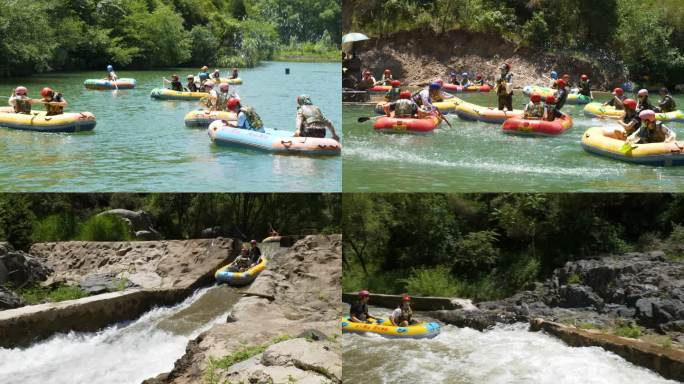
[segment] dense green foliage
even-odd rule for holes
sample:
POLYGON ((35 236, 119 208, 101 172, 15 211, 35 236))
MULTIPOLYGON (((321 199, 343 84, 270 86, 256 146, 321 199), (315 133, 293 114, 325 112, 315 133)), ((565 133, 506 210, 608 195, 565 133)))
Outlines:
POLYGON ((456 29, 502 35, 518 45, 526 45, 599 60, 623 60, 633 80, 660 82, 671 84, 684 82, 684 10, 681 0, 562 0, 398 0, 382 1, 350 0, 344 5, 349 7, 349 20, 345 20, 344 28, 374 35, 385 35, 401 30, 419 28, 431 28, 437 31, 456 29))
POLYGON ((344 289, 348 291, 364 288, 379 292, 466 296, 480 299, 505 297, 549 275, 566 262, 604 253, 661 249, 673 260, 680 259, 684 252, 682 241, 684 237, 684 196, 663 194, 492 194, 462 195, 421 194, 346 194, 342 200, 342 222, 344 237, 344 289))
POLYGON ((221 227, 226 231, 244 235, 246 240, 253 238, 259 239, 267 237, 270 225, 284 234, 339 233, 340 200, 338 195, 320 194, 24 194, 0 194, 0 241, 10 241, 16 248, 25 249, 35 242, 75 240, 98 240, 103 241, 126 240, 131 238, 128 228, 116 217, 95 215, 109 209, 120 208, 132 210, 143 210, 150 213, 154 219, 153 226, 165 239, 182 239, 199 237, 204 228, 221 227))
POLYGON ((0 5, 0 47, 4 53, 0 57, 0 76, 6 76, 54 70, 87 69, 103 69, 108 63, 120 67, 142 68, 187 65, 252 66, 265 59, 271 59, 276 51, 302 43, 326 42, 328 50, 334 49, 340 39, 340 2, 336 0, 84 0, 1 0, 0 5))

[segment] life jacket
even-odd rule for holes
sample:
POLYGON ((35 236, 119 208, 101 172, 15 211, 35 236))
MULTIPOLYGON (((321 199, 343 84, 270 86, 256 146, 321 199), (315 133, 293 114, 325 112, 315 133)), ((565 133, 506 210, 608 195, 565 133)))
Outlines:
POLYGON ((644 126, 640 135, 643 142, 650 143, 659 143, 664 142, 667 137, 669 133, 669 128, 664 126, 660 123, 656 122, 654 129, 649 129, 650 123, 644 126))
POLYGON ((643 101, 641 100, 638 101, 637 110, 638 111, 647 110, 654 110, 654 108, 650 103, 647 96, 643 101))
POLYGON ((303 120, 305 127, 317 125, 324 125, 327 123, 327 119, 325 118, 320 110, 320 108, 314 105, 300 105, 300 111, 303 117, 303 120))
POLYGON ((560 88, 556 91, 555 95, 556 101, 556 109, 559 110, 563 107, 566 102, 568 94, 566 88, 560 88))
POLYGON ((174 81, 172 82, 171 83, 171 88, 172 90, 182 92, 183 90, 182 82, 181 84, 180 81, 174 81))
POLYGON ((423 89, 423 90, 416 92, 413 96, 413 101, 419 106, 423 106, 424 104, 423 103, 422 92, 427 92, 428 97, 428 101, 431 105, 433 100, 431 95, 428 89, 423 89))
POLYGON ((192 82, 189 82, 187 86, 188 90, 191 92, 197 92, 199 91, 197 86, 196 83, 192 82))
MULTIPOLYGON (((56 115, 63 114, 63 107, 57 105, 45 104, 46 110, 47 111, 46 115, 56 115)), ((54 93, 51 101, 56 101, 61 100, 61 96, 63 96, 59 93, 54 93)))
POLYGON ((401 305, 400 308, 401 309, 401 313, 398 318, 395 319, 395 322, 398 324, 404 321, 408 322, 410 323, 412 319, 412 310, 409 305, 403 306, 405 305, 401 305))
POLYGON ((31 112, 31 104, 29 100, 31 100, 28 98, 18 98, 14 99, 14 109, 15 113, 30 114, 31 112))
POLYGON ((588 79, 587 81, 580 81, 579 86, 579 94, 585 95, 586 96, 590 96, 591 92, 590 94, 591 83, 588 79))
POLYGON ((527 105, 525 109, 526 114, 530 117, 538 118, 542 118, 544 114, 544 106, 541 102, 539 103, 533 103, 531 100, 527 105))
POLYGON ((670 95, 666 95, 661 101, 662 102, 659 103, 660 111, 664 113, 673 111, 676 109, 676 105, 673 99, 670 95))
POLYGON ((230 97, 231 97, 230 93, 218 92, 218 96, 217 100, 218 106, 217 104, 218 109, 222 111, 226 111, 227 109, 227 102, 230 97))
POLYGON ((415 104, 413 101, 406 99, 401 99, 396 101, 395 106, 395 116, 404 118, 405 117, 412 117, 415 110, 415 104))
POLYGON ((258 130, 263 128, 263 123, 260 117, 252 107, 246 106, 242 106, 240 110, 245 114, 250 125, 254 130, 258 130))

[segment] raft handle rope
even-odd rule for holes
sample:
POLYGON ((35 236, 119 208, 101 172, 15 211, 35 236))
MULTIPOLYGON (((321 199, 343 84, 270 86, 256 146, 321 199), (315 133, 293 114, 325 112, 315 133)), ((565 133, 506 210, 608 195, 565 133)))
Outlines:
POLYGON ((293 143, 291 140, 285 141, 287 140, 281 140, 281 142, 286 149, 290 149, 293 143))

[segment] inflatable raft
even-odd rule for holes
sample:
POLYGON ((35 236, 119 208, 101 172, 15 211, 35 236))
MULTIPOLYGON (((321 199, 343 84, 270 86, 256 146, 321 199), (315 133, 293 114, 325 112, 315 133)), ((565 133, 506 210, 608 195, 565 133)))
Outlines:
POLYGON ((524 135, 553 136, 561 134, 573 126, 573 119, 568 115, 563 113, 563 116, 552 121, 540 120, 530 120, 519 118, 514 118, 506 120, 502 125, 502 129, 504 133, 524 135))
POLYGON ((472 85, 465 87, 448 83, 443 84, 443 90, 447 92, 453 93, 474 92, 489 92, 493 89, 487 84, 481 86, 479 85, 472 85))
POLYGON ((592 127, 585 132, 581 140, 582 146, 587 152, 601 156, 632 163, 655 166, 677 166, 684 165, 684 143, 680 142, 641 144, 634 144, 631 149, 625 152, 623 148, 625 141, 615 137, 614 129, 609 127, 592 127))
POLYGON ((280 241, 282 237, 280 236, 270 236, 262 240, 262 243, 279 242, 281 242, 280 241))
POLYGON ((218 120, 233 121, 237 120, 236 114, 234 112, 226 111, 212 111, 200 109, 198 110, 194 110, 187 113, 184 118, 185 123, 186 127, 191 127, 208 128, 211 123, 218 120))
POLYGON ((208 130, 208 135, 215 144, 251 148, 257 149, 280 154, 319 155, 340 155, 341 151, 341 144, 330 138, 294 137, 291 131, 278 130, 265 128, 265 133, 249 130, 229 127, 223 121, 219 120, 210 124, 208 130))
POLYGON ((232 78, 220 78, 220 82, 222 83, 226 83, 232 85, 241 85, 243 84, 243 80, 240 78, 230 79, 232 78))
POLYGON ((135 88, 136 84, 136 80, 131 78, 122 78, 114 82, 108 80, 102 79, 88 79, 84 81, 84 85, 86 89, 101 90, 108 90, 121 89, 131 89, 135 88))
MULTIPOLYGON (((523 93, 527 96, 534 92, 540 93, 543 101, 548 96, 555 94, 555 90, 551 88, 547 87, 533 86, 527 86, 523 88, 523 93)), ((592 99, 590 97, 576 93, 569 93, 565 103, 570 105, 579 104, 587 104, 592 102, 592 99)))
MULTIPOLYGON (((435 106, 441 113, 446 114, 450 113, 455 111, 456 107, 452 99, 448 99, 440 102, 433 102, 433 106, 435 106)), ((385 114, 384 109, 384 105, 388 102, 381 102, 376 104, 374 108, 374 112, 381 115, 385 114)))
POLYGON ((250 283, 265 269, 267 262, 266 258, 262 257, 259 263, 243 272, 232 272, 228 271, 230 264, 219 269, 215 274, 215 279, 220 283, 226 283, 230 285, 237 286, 245 285, 250 283))
POLYGON ((391 90, 392 87, 390 86, 377 85, 368 89, 369 92, 374 93, 385 93, 391 90))
POLYGON ((418 324, 405 327, 400 327, 392 325, 389 319, 377 319, 376 323, 363 323, 351 322, 348 317, 341 318, 341 326, 343 333, 375 333, 386 337, 395 338, 413 338, 417 339, 424 338, 435 338, 440 332, 441 326, 435 322, 423 322, 418 324))
POLYGON ((491 107, 484 107, 455 98, 454 97, 455 108, 455 112, 461 119, 471 121, 481 121, 486 123, 499 124, 504 123, 507 119, 516 118, 520 118, 524 115, 522 110, 504 111, 491 107))
POLYGON ((201 99, 208 96, 208 93, 204 92, 184 92, 163 88, 154 88, 150 94, 151 98, 161 100, 186 100, 193 101, 201 99))
POLYGON ((438 115, 433 114, 420 118, 403 118, 387 117, 385 116, 378 118, 374 124, 375 131, 389 133, 399 133, 422 134, 433 132, 441 123, 441 119, 438 115))
MULTIPOLYGON (((605 106, 601 103, 589 103, 584 108, 584 113, 587 117, 600 118, 621 119, 624 115, 624 110, 617 110, 611 106, 605 106)), ((684 122, 684 114, 681 110, 678 110, 666 113, 656 113, 656 120, 661 121, 667 121, 684 122)))
POLYGON ((45 111, 32 111, 30 115, 14 113, 11 107, 0 108, 0 126, 18 130, 34 131, 41 132, 74 132, 89 131, 94 129, 96 125, 96 118, 91 112, 69 113, 64 113, 59 115, 47 116, 45 111))

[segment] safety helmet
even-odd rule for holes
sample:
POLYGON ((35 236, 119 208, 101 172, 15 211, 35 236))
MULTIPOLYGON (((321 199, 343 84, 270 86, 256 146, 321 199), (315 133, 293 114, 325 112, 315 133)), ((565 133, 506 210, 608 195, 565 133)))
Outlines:
POLYGON ((550 77, 555 80, 559 77, 558 76, 557 72, 552 70, 550 73, 550 77))
POLYGON ((237 108, 236 107, 240 106, 240 100, 237 98, 231 97, 227 102, 227 107, 229 110, 233 110, 237 108))
POLYGON ((257 244, 257 241, 253 239, 253 240, 250 241, 251 244, 257 244))
POLYGON ((107 68, 108 73, 109 72, 113 71, 113 66, 111 65, 107 65, 106 70, 107 68))
POLYGON ((408 295, 403 295, 402 298, 402 302, 411 301, 411 297, 408 295))
POLYGON ((621 88, 618 87, 613 90, 613 93, 620 96, 624 94, 624 90, 621 88))
POLYGON ((26 95, 28 91, 26 87, 22 86, 18 86, 15 90, 15 94, 20 95, 26 95))
POLYGON ((477 74, 476 78, 477 80, 481 80, 483 77, 483 75, 481 74, 477 74))
POLYGON ((221 83, 219 86, 220 91, 224 92, 228 92, 229 90, 229 84, 225 83, 221 83))
POLYGON ((624 106, 629 108, 633 110, 636 110, 637 106, 637 101, 633 99, 629 98, 624 100, 623 103, 624 106))
POLYGON ((511 68, 510 64, 506 63, 503 63, 500 68, 501 69, 503 69, 510 70, 511 68))
POLYGON ((191 74, 187 76, 187 79, 194 79, 194 75, 191 74))
POLYGON ((174 74, 170 77, 172 77, 172 79, 177 79, 180 77, 176 74, 174 74))
POLYGON ((546 97, 545 100, 547 104, 555 104, 556 102, 555 96, 551 95, 550 95, 546 97))
POLYGON ((441 85, 437 82, 433 82, 429 85, 429 89, 432 90, 437 90, 441 89, 441 85))
POLYGON ((397 87, 401 85, 401 82, 398 80, 392 80, 390 83, 392 86, 397 87))
POLYGON ((645 110, 641 112, 640 111, 639 117, 641 120, 645 120, 650 121, 652 122, 656 120, 656 113, 652 110, 645 110))
POLYGON ((385 69, 384 72, 384 74, 391 74, 391 70, 389 69, 385 69))
POLYGON ((463 77, 467 77, 468 75, 468 73, 467 72, 463 72, 462 75, 463 77))
POLYGON ((638 92, 638 96, 648 96, 649 94, 648 90, 646 89, 640 89, 638 92))
POLYGON ((206 66, 204 66, 200 69, 203 71, 208 71, 208 67, 206 66))
POLYGON ((584 74, 582 74, 580 78, 585 81, 588 80, 588 76, 584 74))
POLYGON ((205 87, 213 88, 214 86, 214 82, 210 80, 208 82, 207 80, 204 84, 205 87))
POLYGON ((50 96, 54 93, 52 89, 48 87, 46 87, 41 90, 41 96, 44 97, 50 96))
POLYGON ((360 298, 368 297, 370 296, 370 292, 366 290, 363 290, 358 293, 358 294, 360 298))
POLYGON ((399 96, 400 99, 410 99, 411 97, 411 92, 409 91, 402 91, 399 96))
POLYGON ((562 79, 558 79, 556 82, 556 83, 559 87, 563 87, 563 89, 566 85, 566 82, 562 79))
POLYGON ((541 101, 541 95, 539 93, 535 92, 533 92, 532 94, 531 92, 530 99, 531 101, 536 103, 541 101))

